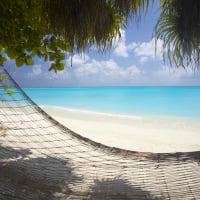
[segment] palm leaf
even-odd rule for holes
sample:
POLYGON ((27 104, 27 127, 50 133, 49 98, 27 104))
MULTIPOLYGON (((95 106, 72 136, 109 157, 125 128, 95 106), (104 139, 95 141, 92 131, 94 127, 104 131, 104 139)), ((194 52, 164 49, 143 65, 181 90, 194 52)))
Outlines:
POLYGON ((174 62, 176 66, 182 66, 184 67, 189 65, 193 65, 199 68, 200 64, 200 21, 200 0, 162 0, 161 3, 161 12, 160 17, 155 27, 154 32, 154 36, 158 39, 163 40, 163 46, 167 52, 164 56, 165 61, 169 61, 171 66, 174 62))

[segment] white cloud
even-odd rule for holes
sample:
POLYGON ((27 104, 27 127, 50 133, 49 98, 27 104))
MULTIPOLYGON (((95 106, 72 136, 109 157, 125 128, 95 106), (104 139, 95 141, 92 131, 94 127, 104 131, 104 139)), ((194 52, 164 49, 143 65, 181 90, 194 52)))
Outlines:
POLYGON ((127 58, 129 55, 129 51, 130 51, 137 47, 137 43, 135 42, 129 43, 131 44, 126 45, 126 41, 125 30, 120 29, 122 30, 120 30, 121 34, 121 38, 119 38, 121 39, 117 38, 115 44, 112 46, 116 46, 115 47, 113 52, 116 56, 123 57, 127 58))
MULTIPOLYGON (((72 59, 72 65, 79 65, 83 64, 89 60, 89 56, 87 54, 79 55, 77 55, 77 54, 73 56, 72 59)), ((71 62, 71 59, 67 61, 68 63, 71 62)))
MULTIPOLYGON (((45 79, 50 83, 54 83, 54 85, 71 85, 82 86, 115 85, 130 85, 133 79, 134 80, 139 80, 143 73, 137 66, 133 65, 126 67, 119 66, 113 59, 105 60, 101 60, 99 61, 94 59, 90 59, 90 57, 86 56, 84 58, 77 55, 76 54, 73 58, 73 66, 71 67, 68 66, 64 71, 58 72, 57 73, 53 72, 46 72, 44 76, 45 79)), ((71 61, 67 60, 67 64, 71 61)))
POLYGON ((129 52, 133 51, 136 56, 139 57, 139 61, 140 63, 144 63, 148 61, 149 59, 158 60, 162 60, 163 50, 163 44, 162 40, 158 39, 156 42, 155 38, 154 38, 148 42, 144 42, 140 43, 133 42, 126 45, 126 41, 125 32, 124 30, 121 30, 121 35, 122 35, 121 39, 115 47, 113 52, 116 56, 123 57, 127 58, 129 56, 129 52))
POLYGON ((102 61, 98 61, 93 59, 89 62, 84 64, 85 65, 80 65, 76 67, 75 71, 75 75, 78 77, 88 76, 100 74, 99 75, 105 74, 103 75, 109 75, 110 73, 114 73, 118 68, 117 64, 112 60, 102 61))
POLYGON ((141 57, 146 57, 146 61, 145 59, 146 62, 148 57, 149 60, 149 58, 153 59, 162 60, 162 55, 163 51, 162 47, 163 43, 161 39, 157 40, 157 46, 155 40, 156 39, 152 39, 152 40, 148 42, 144 42, 137 45, 137 46, 134 50, 134 54, 135 52, 136 56, 141 57))
MULTIPOLYGON (((193 70, 189 67, 186 71, 182 68, 179 69, 166 66, 156 67, 153 68, 153 71, 146 67, 142 69, 135 65, 130 65, 126 67, 120 66, 116 61, 112 59, 106 60, 100 60, 92 59, 88 56, 82 57, 75 55, 73 58, 73 67, 68 66, 65 70, 57 73, 51 72, 47 72, 44 76, 48 83, 52 84, 59 86, 99 86, 132 85, 181 85, 191 80, 194 74, 193 70)), ((141 62, 145 62, 149 58, 146 56, 140 56, 141 62)))
POLYGON ((138 43, 134 42, 131 43, 127 45, 127 50, 129 51, 135 49, 138 45, 138 43))
POLYGON ((130 67, 126 68, 120 67, 114 60, 110 59, 111 60, 99 61, 95 60, 91 60, 91 62, 89 62, 84 65, 78 67, 75 71, 76 76, 86 76, 95 75, 111 77, 121 76, 123 74, 129 75, 131 74, 127 71, 131 68, 130 67))
POLYGON ((58 71, 57 73, 53 71, 49 72, 46 72, 44 76, 46 78, 44 79, 51 80, 58 80, 62 81, 67 79, 69 76, 69 75, 66 71, 66 70, 62 71, 58 71))
POLYGON ((148 73, 148 84, 155 85, 199 85, 199 74, 196 74, 193 70, 193 69, 188 67, 187 69, 181 68, 172 67, 168 66, 161 66, 155 70, 148 73))
POLYGON ((168 80, 176 80, 185 78, 189 78, 194 76, 194 70, 193 72, 192 68, 186 68, 188 69, 174 67, 164 66, 162 66, 159 71, 154 72, 154 75, 163 79, 168 80))
POLYGON ((122 41, 121 40, 116 48, 115 47, 114 53, 116 56, 123 57, 127 58, 128 56, 128 52, 124 42, 122 41))
POLYGON ((147 56, 143 56, 139 58, 139 62, 143 64, 144 63, 148 61, 148 57, 147 56))
POLYGON ((76 66, 74 71, 74 75, 81 84, 88 85, 118 85, 120 84, 125 85, 129 85, 131 80, 134 79, 139 79, 139 77, 143 75, 143 73, 139 68, 134 65, 125 68, 120 66, 113 60, 112 59, 108 60, 98 61, 93 59, 86 63, 82 65, 76 66))
POLYGON ((70 56, 70 58, 66 60, 66 66, 65 70, 61 71, 57 71, 57 73, 53 72, 55 71, 47 72, 45 73, 44 78, 48 80, 55 80, 60 82, 63 81, 71 81, 72 79, 73 72, 76 66, 81 66, 83 65, 90 59, 88 55, 84 54, 85 55, 77 55, 77 54, 72 57, 72 59, 70 56), (71 58, 72 60, 72 68, 71 65, 71 58))
MULTIPOLYGON (((128 52, 127 48, 125 44, 126 41, 125 32, 124 30, 120 30, 121 34, 121 36, 120 40, 117 44, 115 49, 114 50, 114 54, 117 56, 124 57, 128 57, 128 52)), ((116 40, 118 40, 117 38, 116 40)))
POLYGON ((33 78, 38 76, 42 74, 42 72, 41 65, 33 65, 32 67, 32 71, 27 74, 29 78, 30 77, 33 78))
POLYGON ((136 76, 134 77, 141 75, 145 73, 139 69, 139 68, 134 65, 133 65, 127 68, 127 76, 129 74, 131 77, 136 76))

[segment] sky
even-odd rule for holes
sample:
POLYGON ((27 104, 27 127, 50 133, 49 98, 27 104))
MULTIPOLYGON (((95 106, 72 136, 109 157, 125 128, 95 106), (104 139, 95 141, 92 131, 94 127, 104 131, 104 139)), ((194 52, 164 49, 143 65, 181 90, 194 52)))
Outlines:
POLYGON ((158 18, 159 14, 158 4, 154 4, 151 8, 146 16, 142 17, 141 21, 137 24, 131 21, 126 28, 121 28, 121 39, 113 45, 113 48, 109 51, 105 53, 98 53, 94 48, 83 55, 73 55, 73 64, 71 68, 71 59, 66 59, 65 61, 67 66, 65 70, 57 73, 48 71, 50 64, 46 63, 42 60, 35 58, 35 62, 34 66, 24 66, 21 68, 16 68, 14 61, 11 60, 6 63, 6 67, 21 87, 77 87, 100 86, 200 86, 200 73, 189 67, 185 69, 168 65, 163 62, 162 51, 162 41, 158 39, 157 44, 156 56, 155 53, 155 41, 153 37, 153 29, 158 18))

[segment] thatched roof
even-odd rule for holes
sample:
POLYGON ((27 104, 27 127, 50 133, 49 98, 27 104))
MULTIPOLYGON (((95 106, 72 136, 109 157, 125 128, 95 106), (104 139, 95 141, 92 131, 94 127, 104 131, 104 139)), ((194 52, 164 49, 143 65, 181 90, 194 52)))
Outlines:
MULTIPOLYGON (((92 46, 95 45, 99 51, 104 51, 111 48, 114 40, 120 37, 120 27, 127 27, 129 20, 134 20, 138 22, 140 15, 148 10, 149 4, 153 1, 145 0, 94 0, 34 0, 30 1, 16 0, 1 0, 0 5, 1 12, 0 35, 0 52, 6 52, 9 57, 16 60, 16 65, 21 66, 25 63, 29 65, 33 64, 32 57, 37 56, 45 58, 45 60, 55 61, 51 68, 58 70, 64 69, 64 65, 60 62, 65 59, 62 52, 72 53, 86 51, 92 46), (26 52, 30 52, 29 56, 26 52)), ((188 65, 192 63, 199 67, 200 37, 200 16, 199 12, 200 4, 200 0, 162 0, 160 8, 161 13, 155 28, 154 36, 158 39, 164 40, 164 46, 167 50, 167 54, 164 57, 178 66, 188 65)), ((0 58, 0 66, 5 62, 5 56, 3 60, 1 53, 0 58)))

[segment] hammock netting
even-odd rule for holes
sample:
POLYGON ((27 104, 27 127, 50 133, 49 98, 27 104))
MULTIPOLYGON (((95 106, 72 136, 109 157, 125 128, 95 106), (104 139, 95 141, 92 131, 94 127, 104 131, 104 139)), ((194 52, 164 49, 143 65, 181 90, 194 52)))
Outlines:
POLYGON ((158 153, 135 152, 107 146, 94 142, 75 133, 62 125, 47 114, 28 97, 12 78, 5 69, 0 69, 0 74, 6 76, 6 81, 0 81, 0 134, 6 134, 0 138, 0 199, 11 200, 49 200, 53 199, 64 200, 70 199, 77 200, 109 200, 113 199, 122 200, 180 200, 200 200, 200 152, 158 153), (16 94, 9 96, 4 88, 7 83, 16 94))

